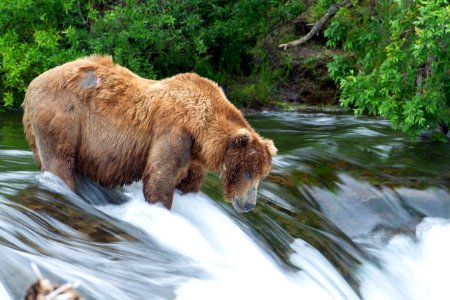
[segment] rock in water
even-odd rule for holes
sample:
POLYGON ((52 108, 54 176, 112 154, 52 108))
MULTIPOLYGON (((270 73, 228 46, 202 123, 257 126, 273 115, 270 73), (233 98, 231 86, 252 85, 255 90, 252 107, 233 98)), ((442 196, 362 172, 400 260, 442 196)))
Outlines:
POLYGON ((75 289, 79 284, 78 282, 74 283, 67 283, 63 285, 57 285, 53 284, 47 279, 43 278, 39 270, 35 264, 32 264, 32 268, 39 280, 28 288, 25 295, 24 300, 84 300, 78 293, 75 289))

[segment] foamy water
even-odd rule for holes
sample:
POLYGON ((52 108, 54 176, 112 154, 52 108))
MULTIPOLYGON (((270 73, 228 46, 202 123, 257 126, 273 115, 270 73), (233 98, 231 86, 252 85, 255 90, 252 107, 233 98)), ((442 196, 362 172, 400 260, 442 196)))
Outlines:
MULTIPOLYGON (((252 236, 251 232, 231 218, 225 210, 204 194, 175 195, 173 210, 169 211, 159 205, 149 205, 143 198, 140 184, 134 184, 126 189, 126 195, 130 200, 125 204, 92 207, 118 220, 137 228, 149 239, 153 240, 161 247, 174 254, 187 266, 200 270, 198 276, 169 276, 163 279, 146 278, 149 284, 164 286, 174 286, 174 298, 196 300, 209 299, 361 299, 328 260, 318 251, 304 241, 297 239, 291 244, 292 252, 290 261, 302 271, 294 271, 282 267, 274 261, 269 251, 252 236)), ((448 299, 450 288, 447 282, 450 271, 450 222, 444 219, 428 218, 417 226, 415 238, 404 235, 394 236, 387 244, 378 242, 383 239, 364 240, 368 250, 380 261, 378 266, 365 261, 357 271, 360 281, 360 292, 363 299, 448 299)), ((113 260, 98 261, 95 268, 72 264, 53 257, 28 254, 10 249, 0 249, 1 253, 9 256, 11 261, 23 260, 36 263, 47 272, 55 274, 63 281, 82 281, 81 291, 85 291, 94 299, 164 299, 171 298, 136 289, 132 295, 120 285, 124 283, 115 277, 128 278, 131 286, 134 280, 132 267, 128 271, 126 262, 115 269, 113 260)), ((39 176, 42 185, 67 197, 77 197, 57 178, 49 173, 39 176)), ((0 299, 13 299, 5 282, 0 282, 0 299)), ((76 249, 58 249, 68 255, 82 255, 89 256, 89 252, 76 254, 76 249)), ((65 247, 53 243, 52 247, 65 247)))
POLYGON ((10 295, 6 290, 2 283, 0 281, 0 299, 7 300, 8 300, 12 299, 10 295))
MULTIPOLYGON (((291 245, 293 252, 291 262, 303 270, 294 272, 281 269, 261 247, 217 206, 213 201, 203 194, 175 195, 173 211, 169 212, 161 206, 151 206, 146 203, 139 191, 140 186, 129 189, 129 196, 133 199, 125 205, 102 207, 101 210, 115 217, 139 227, 164 246, 192 259, 192 263, 202 267, 211 277, 207 279, 196 279, 180 285, 177 290, 178 299, 298 299, 299 295, 307 299, 359 299, 359 297, 322 254, 304 241, 298 239, 291 245)), ((447 283, 450 266, 450 221, 442 219, 425 219, 417 228, 416 239, 402 235, 395 236, 387 245, 378 245, 378 250, 372 250, 372 254, 381 260, 379 268, 368 262, 360 267, 361 291, 362 299, 446 299, 450 289, 447 283)))
MULTIPOLYGON (((329 286, 329 279, 345 283, 338 273, 333 270, 327 274, 335 278, 327 278, 319 276, 311 276, 305 272, 291 272, 280 268, 263 249, 229 217, 226 213, 204 194, 175 195, 174 204, 171 212, 158 205, 148 205, 140 193, 140 186, 136 186, 129 189, 129 196, 133 199, 125 205, 101 207, 100 209, 114 217, 130 223, 142 229, 163 246, 191 259, 193 264, 200 267, 208 274, 207 278, 191 280, 182 284, 176 289, 177 299, 298 299, 299 294, 309 299, 350 299, 345 297, 336 298, 336 291, 327 290, 322 286, 329 286)), ((310 256, 316 261, 320 261, 317 266, 332 266, 315 250, 310 256)), ((300 252, 295 255, 300 257, 304 246, 297 242, 292 246, 300 252)), ((348 288, 347 292, 352 293, 348 288)))
POLYGON ((361 290, 364 299, 380 300, 384 299, 413 300, 436 299, 450 299, 450 287, 448 280, 450 273, 450 224, 449 220, 437 218, 426 218, 417 226, 415 238, 402 235, 394 236, 385 247, 372 250, 373 254, 380 258, 381 269, 369 264, 364 265, 359 272, 362 279, 361 290))

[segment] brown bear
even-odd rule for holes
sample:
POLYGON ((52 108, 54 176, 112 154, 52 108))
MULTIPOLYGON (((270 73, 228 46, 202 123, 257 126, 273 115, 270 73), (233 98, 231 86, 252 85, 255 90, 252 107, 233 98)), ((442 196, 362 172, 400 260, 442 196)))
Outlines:
POLYGON ((183 193, 198 192, 203 178, 207 171, 220 173, 224 185, 225 197, 240 213, 255 208, 257 187, 260 179, 269 173, 272 157, 277 151, 272 141, 259 136, 246 121, 240 111, 229 102, 221 88, 214 82, 193 73, 181 74, 158 81, 141 78, 126 68, 115 64, 110 56, 90 56, 67 63, 44 72, 30 83, 23 104, 24 112, 23 121, 27 140, 42 171, 49 171, 63 179, 70 188, 74 190, 74 175, 82 174, 109 188, 142 180, 145 199, 150 203, 161 202, 170 209, 172 205, 174 189, 179 189, 183 193))

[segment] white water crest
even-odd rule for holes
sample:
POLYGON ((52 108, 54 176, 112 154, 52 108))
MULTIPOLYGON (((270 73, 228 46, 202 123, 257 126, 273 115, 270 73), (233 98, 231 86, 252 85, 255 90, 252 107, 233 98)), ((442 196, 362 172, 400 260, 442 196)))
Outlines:
MULTIPOLYGON (((253 236, 250 230, 236 221, 219 205, 204 194, 175 195, 173 209, 169 211, 160 205, 149 205, 143 198, 141 184, 134 184, 126 188, 126 194, 130 201, 120 205, 107 205, 91 207, 138 229, 147 237, 180 258, 186 266, 201 270, 197 276, 169 276, 165 278, 154 278, 148 274, 148 283, 161 286, 174 286, 174 297, 151 294, 147 291, 136 289, 133 294, 122 286, 124 282, 116 279, 128 278, 133 285, 133 267, 124 260, 118 265, 108 258, 90 258, 87 251, 85 259, 104 259, 86 266, 74 265, 56 258, 27 254, 11 249, 0 251, 15 261, 35 262, 42 269, 55 274, 65 282, 82 281, 80 292, 86 291, 94 299, 162 299, 171 298, 192 300, 213 299, 337 299, 361 299, 331 263, 317 250, 303 240, 297 239, 291 244, 292 252, 290 261, 302 271, 294 271, 283 267, 275 261, 269 250, 253 236)), ((378 260, 377 266, 367 261, 362 263, 357 273, 360 280, 360 292, 362 299, 390 299, 394 300, 411 299, 449 299, 450 287, 447 283, 450 271, 450 220, 435 218, 426 218, 417 226, 415 236, 397 234, 386 243, 374 236, 364 239, 365 250, 378 260)), ((58 178, 46 172, 38 177, 41 184, 49 189, 69 197, 78 197, 58 178)), ((0 299, 16 299, 8 294, 8 281, 0 276, 0 299)), ((53 247, 61 247, 60 251, 75 256, 77 249, 51 243, 53 247)), ((8 274, 15 272, 12 265, 8 274)))
POLYGON ((298 250, 293 261, 306 270, 311 265, 311 270, 296 272, 285 270, 278 266, 266 252, 245 232, 212 200, 203 194, 175 195, 173 209, 169 211, 159 205, 147 205, 139 191, 139 184, 128 190, 132 200, 121 206, 104 206, 99 208, 112 216, 139 227, 164 246, 192 260, 192 263, 204 269, 209 276, 203 279, 193 279, 180 285, 176 291, 177 299, 298 299, 299 295, 308 299, 357 299, 356 295, 322 255, 310 246, 311 251, 305 251, 307 247, 303 241, 294 242, 293 250, 298 250), (339 282, 341 291, 332 286, 334 282, 339 282), (314 263, 305 263, 307 260, 314 263), (314 266, 319 270, 313 270, 314 266))
POLYGON ((364 299, 371 300, 395 299, 399 300, 450 299, 450 287, 448 280, 450 273, 450 220, 437 218, 426 218, 417 226, 415 238, 399 235, 391 239, 388 244, 380 248, 372 250, 373 254, 380 259, 381 267, 378 268, 368 263, 361 268, 360 273, 362 279, 361 292, 364 299))
MULTIPOLYGON (((173 210, 169 211, 158 205, 148 205, 138 191, 138 185, 128 190, 132 200, 126 204, 119 206, 107 206, 99 209, 115 217, 139 227, 164 246, 192 259, 192 263, 200 266, 210 274, 209 278, 192 280, 179 286, 176 293, 178 299, 295 299, 301 297, 308 299, 359 299, 358 295, 351 289, 349 285, 321 253, 302 240, 296 240, 291 246, 293 250, 291 262, 303 270, 294 272, 280 268, 264 250, 245 232, 212 200, 203 194, 175 195, 173 210)), ((396 235, 385 245, 378 245, 377 250, 371 249, 371 254, 379 259, 380 267, 368 262, 363 263, 359 272, 361 280, 361 294, 363 299, 448 299, 450 288, 447 281, 450 270, 450 222, 446 219, 428 218, 418 225, 415 239, 405 235, 396 235)))
POLYGON ((12 300, 12 298, 9 293, 8 293, 6 289, 1 282, 0 280, 0 299, 5 300, 12 300))

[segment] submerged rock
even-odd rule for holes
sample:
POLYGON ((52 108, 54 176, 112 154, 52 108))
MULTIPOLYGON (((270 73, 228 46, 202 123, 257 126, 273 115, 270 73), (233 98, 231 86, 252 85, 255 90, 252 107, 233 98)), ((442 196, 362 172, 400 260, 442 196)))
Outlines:
POLYGON ((61 285, 53 284, 47 279, 43 278, 39 270, 35 264, 31 264, 32 268, 39 280, 28 288, 25 295, 24 300, 85 300, 78 293, 75 289, 80 283, 68 283, 61 285))

